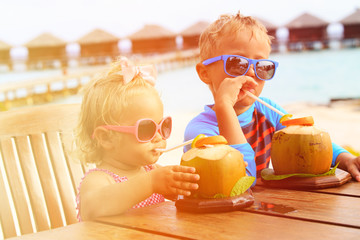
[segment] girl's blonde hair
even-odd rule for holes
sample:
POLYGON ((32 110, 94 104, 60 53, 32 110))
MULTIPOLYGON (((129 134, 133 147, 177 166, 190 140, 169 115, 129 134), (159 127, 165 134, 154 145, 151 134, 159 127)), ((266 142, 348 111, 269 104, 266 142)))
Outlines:
POLYGON ((216 21, 211 24, 204 30, 200 36, 199 42, 200 54, 200 60, 202 61, 215 56, 211 56, 215 50, 220 47, 220 43, 219 39, 226 37, 236 37, 236 34, 244 30, 250 30, 252 33, 252 37, 258 39, 263 38, 270 45, 273 37, 267 34, 267 29, 259 21, 254 18, 250 16, 245 16, 241 15, 240 11, 235 15, 228 15, 228 14, 220 16, 216 21))
POLYGON ((109 71, 94 77, 82 90, 83 96, 78 124, 75 130, 76 138, 76 153, 78 158, 85 163, 100 163, 102 156, 102 152, 100 147, 95 139, 92 139, 92 135, 96 127, 102 125, 120 125, 124 114, 133 96, 137 96, 146 91, 152 91, 159 96, 156 89, 139 75, 136 75, 133 80, 125 84, 121 72, 121 66, 119 61, 114 63, 109 71))

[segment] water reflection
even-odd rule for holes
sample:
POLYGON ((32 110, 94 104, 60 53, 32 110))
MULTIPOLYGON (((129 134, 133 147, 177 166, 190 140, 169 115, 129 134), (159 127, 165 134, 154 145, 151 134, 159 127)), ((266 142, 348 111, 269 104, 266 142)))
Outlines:
POLYGON ((285 205, 279 204, 270 203, 264 202, 255 202, 253 206, 252 205, 252 209, 268 212, 270 212, 284 214, 297 211, 296 209, 285 205))

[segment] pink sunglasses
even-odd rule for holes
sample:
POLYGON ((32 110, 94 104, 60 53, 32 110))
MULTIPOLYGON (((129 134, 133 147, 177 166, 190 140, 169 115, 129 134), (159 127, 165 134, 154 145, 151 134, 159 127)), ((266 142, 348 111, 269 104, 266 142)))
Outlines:
POLYGON ((141 119, 136 122, 135 126, 129 126, 107 125, 103 125, 98 127, 103 127, 109 130, 117 131, 118 132, 129 133, 134 134, 138 142, 142 142, 142 143, 151 141, 155 136, 157 131, 158 132, 159 132, 163 139, 168 139, 170 136, 172 128, 172 121, 171 117, 167 117, 162 119, 162 120, 159 125, 154 121, 151 119, 141 119))

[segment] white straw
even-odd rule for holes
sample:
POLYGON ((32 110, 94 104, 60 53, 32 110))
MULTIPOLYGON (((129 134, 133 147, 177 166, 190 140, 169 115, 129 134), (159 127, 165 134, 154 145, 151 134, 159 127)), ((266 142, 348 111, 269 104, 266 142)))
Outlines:
POLYGON ((155 149, 156 151, 163 152, 167 152, 178 148, 192 143, 194 139, 190 139, 192 140, 189 140, 179 145, 175 146, 171 148, 165 149, 155 149))
POLYGON ((247 95, 252 98, 256 100, 264 105, 277 113, 282 116, 286 115, 280 111, 267 103, 262 100, 253 94, 248 91, 244 90, 247 95))

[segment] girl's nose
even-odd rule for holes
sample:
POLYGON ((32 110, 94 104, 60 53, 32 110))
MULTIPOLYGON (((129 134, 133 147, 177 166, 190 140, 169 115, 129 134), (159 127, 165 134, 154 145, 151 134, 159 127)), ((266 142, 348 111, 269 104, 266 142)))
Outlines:
POLYGON ((153 139, 152 138, 152 142, 158 142, 162 140, 162 137, 159 131, 156 131, 156 133, 153 139))

